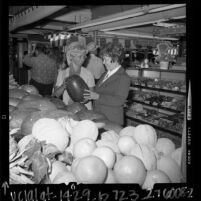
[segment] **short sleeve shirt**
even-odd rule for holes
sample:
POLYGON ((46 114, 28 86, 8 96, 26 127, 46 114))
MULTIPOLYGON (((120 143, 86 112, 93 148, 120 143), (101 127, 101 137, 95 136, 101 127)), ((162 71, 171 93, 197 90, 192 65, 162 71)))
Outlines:
POLYGON ((39 56, 35 57, 31 57, 27 55, 25 57, 23 61, 25 65, 32 67, 31 72, 31 77, 36 81, 43 84, 53 84, 55 77, 57 73, 57 66, 55 61, 46 55, 44 54, 40 54, 39 56))
MULTIPOLYGON (((94 77, 90 71, 83 67, 81 67, 81 71, 80 76, 85 81, 89 88, 94 87, 95 85, 94 77)), ((62 70, 60 71, 57 78, 56 85, 54 85, 58 87, 61 86, 63 83, 65 78, 69 77, 69 68, 68 68, 64 70, 62 70)), ((67 105, 68 105, 70 100, 71 100, 66 90, 65 90, 63 94, 63 102, 67 105)), ((90 100, 86 105, 87 109, 91 110, 92 108, 92 104, 90 100)))

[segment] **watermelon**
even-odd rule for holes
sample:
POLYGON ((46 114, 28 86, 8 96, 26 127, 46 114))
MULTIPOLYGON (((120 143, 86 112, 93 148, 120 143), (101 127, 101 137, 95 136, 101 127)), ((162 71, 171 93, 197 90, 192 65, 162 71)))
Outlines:
POLYGON ((83 94, 85 89, 89 90, 89 88, 85 81, 78 75, 74 74, 75 75, 72 75, 66 78, 65 83, 66 81, 66 88, 69 95, 74 102, 78 102, 87 103, 88 101, 89 100, 85 100, 83 94))
POLYGON ((21 99, 17 98, 9 97, 9 105, 16 107, 17 107, 17 106, 19 103, 21 99))
POLYGON ((14 89, 10 89, 9 92, 9 98, 12 97, 13 98, 17 98, 21 99, 25 96, 29 95, 30 94, 22 89, 18 89, 16 88, 14 89))
POLYGON ((65 106, 65 109, 66 111, 74 113, 74 114, 80 111, 85 110, 83 111, 87 110, 86 106, 84 104, 77 102, 75 102, 71 104, 65 106))
POLYGON ((76 113, 81 120, 85 120, 86 119, 98 122, 102 120, 107 120, 107 118, 104 114, 92 111, 93 110, 81 110, 76 113))
POLYGON ((35 108, 26 108, 26 110, 24 109, 25 110, 21 110, 17 109, 10 113, 11 119, 9 123, 9 127, 12 129, 16 128, 20 128, 22 123, 24 119, 33 112, 39 111, 35 108))
POLYGON ((38 99, 34 100, 29 100, 31 101, 22 100, 20 101, 17 107, 20 108, 36 108, 42 111, 45 110, 53 110, 57 109, 55 105, 51 102, 49 100, 43 99, 38 99))
POLYGON ((39 92, 37 88, 32 85, 25 84, 25 85, 20 86, 19 89, 22 89, 27 92, 31 94, 39 94, 39 92))
POLYGON ((38 94, 30 94, 22 98, 24 101, 29 101, 42 99, 44 98, 40 95, 38 94))
POLYGON ((17 109, 17 107, 10 105, 9 106, 9 112, 11 112, 16 109, 17 109))
POLYGON ((47 99, 49 100, 49 101, 53 103, 54 103, 54 104, 57 108, 58 109, 64 109, 66 105, 65 104, 62 100, 58 98, 51 97, 47 99))

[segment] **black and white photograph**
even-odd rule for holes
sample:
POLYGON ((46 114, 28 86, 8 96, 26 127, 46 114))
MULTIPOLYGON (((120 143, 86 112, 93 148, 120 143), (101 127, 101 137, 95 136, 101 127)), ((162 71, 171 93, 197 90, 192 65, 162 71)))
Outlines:
MULTIPOLYGON (((8 31, 7 39, 1 36, 1 59, 5 60, 5 64, 1 68, 2 83, 0 88, 5 88, 5 94, 1 93, 1 97, 6 96, 6 90, 8 97, 1 108, 1 123, 5 129, 1 134, 1 147, 8 143, 8 156, 4 156, 0 161, 8 161, 7 175, 1 173, 1 200, 35 201, 44 200, 89 200, 96 201, 129 200, 164 199, 195 200, 195 192, 193 178, 196 174, 193 170, 192 158, 192 136, 193 126, 192 103, 193 83, 191 69, 188 34, 188 3, 150 3, 117 4, 81 5, 42 5, 38 4, 8 5, 5 17, 8 31), (60 190, 59 184, 66 184, 60 190), (54 192, 53 184, 59 192, 54 192), (95 193, 93 187, 98 186, 95 193), (3 51, 4 44, 8 46, 3 51), (111 187, 117 185, 122 187, 111 187)), ((5 152, 2 147, 1 152, 5 152)))

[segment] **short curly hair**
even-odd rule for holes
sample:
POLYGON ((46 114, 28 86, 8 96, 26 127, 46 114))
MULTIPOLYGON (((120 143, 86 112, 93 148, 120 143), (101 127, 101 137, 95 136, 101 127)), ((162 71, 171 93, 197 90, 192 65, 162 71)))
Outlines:
POLYGON ((105 47, 101 50, 100 55, 101 57, 106 56, 108 56, 112 58, 112 62, 116 62, 120 64, 122 64, 124 57, 124 50, 121 44, 119 43, 114 43, 110 42, 106 44, 105 47))

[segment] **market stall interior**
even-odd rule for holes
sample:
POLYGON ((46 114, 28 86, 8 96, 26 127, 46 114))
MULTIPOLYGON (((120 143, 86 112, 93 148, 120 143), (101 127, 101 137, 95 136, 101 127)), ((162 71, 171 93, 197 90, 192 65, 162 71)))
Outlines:
MULTIPOLYGON (((138 183, 144 189, 151 189, 154 183, 177 183, 186 181, 185 165, 185 146, 185 113, 187 94, 187 85, 190 92, 190 84, 186 82, 186 4, 152 4, 148 5, 121 5, 41 6, 9 6, 9 86, 10 142, 10 183, 67 183, 72 182, 97 183, 138 183), (97 57, 101 57, 100 51, 105 48, 107 43, 121 44, 124 50, 124 59, 121 65, 129 76, 131 81, 128 97, 124 105, 125 118, 123 127, 107 119, 105 115, 86 108, 84 104, 77 102, 67 105, 58 97, 48 96, 42 97, 36 87, 30 84, 31 74, 30 66, 26 66, 23 62, 25 55, 33 52, 38 43, 43 44, 47 50, 43 54, 49 54, 51 49, 56 48, 65 56, 70 43, 77 41, 85 47, 92 41, 98 46, 97 57), (42 167, 40 174, 38 167, 42 167), (141 174, 135 175, 139 170, 141 174)), ((74 96, 82 96, 83 91, 80 82, 72 85, 74 96)), ((190 94, 188 94, 188 105, 190 102, 190 94)))

